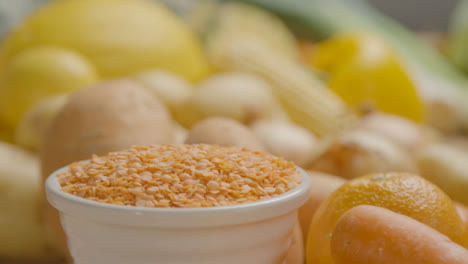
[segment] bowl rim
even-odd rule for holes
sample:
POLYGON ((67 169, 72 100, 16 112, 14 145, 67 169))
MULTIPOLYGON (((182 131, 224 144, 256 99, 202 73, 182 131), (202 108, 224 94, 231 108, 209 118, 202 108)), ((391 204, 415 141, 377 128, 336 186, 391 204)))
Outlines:
MULTIPOLYGON (((224 222, 232 222, 232 224, 244 221, 238 221, 226 219, 223 215, 229 215, 233 218, 242 218, 241 215, 246 216, 255 212, 262 214, 255 217, 248 217, 252 221, 260 221, 293 211, 299 208, 305 201, 312 183, 310 178, 304 170, 296 166, 297 169, 301 175, 302 181, 296 188, 282 194, 267 199, 234 205, 209 207, 185 208, 150 208, 109 204, 90 200, 67 193, 62 191, 57 176, 69 167, 65 166, 55 171, 46 179, 45 186, 47 199, 51 205, 57 209, 61 214, 65 214, 77 217, 88 218, 97 221, 108 221, 103 219, 103 215, 107 213, 115 217, 132 217, 133 220, 138 221, 137 217, 141 217, 146 216, 160 218, 180 218, 189 217, 202 221, 214 217, 219 217, 224 218, 224 222)), ((115 223, 120 221, 108 219, 115 223)))

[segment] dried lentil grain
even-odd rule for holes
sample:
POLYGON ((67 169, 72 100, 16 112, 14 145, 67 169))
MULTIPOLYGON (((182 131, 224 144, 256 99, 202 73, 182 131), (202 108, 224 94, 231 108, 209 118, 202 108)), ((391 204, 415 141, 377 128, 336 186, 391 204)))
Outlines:
POLYGON ((130 206, 147 207, 203 207, 224 206, 256 201, 269 198, 281 194, 297 187, 301 183, 301 178, 293 163, 263 152, 234 147, 221 147, 216 145, 197 144, 193 145, 153 145, 148 147, 136 146, 124 151, 114 152, 102 157, 93 156, 90 160, 77 162, 71 165, 57 176, 63 191, 75 195, 98 202, 130 206))

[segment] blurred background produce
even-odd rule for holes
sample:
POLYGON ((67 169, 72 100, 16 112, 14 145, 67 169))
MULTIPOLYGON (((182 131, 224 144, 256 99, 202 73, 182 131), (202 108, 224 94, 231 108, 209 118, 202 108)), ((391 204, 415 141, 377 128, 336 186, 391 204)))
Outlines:
MULTIPOLYGON (((363 181, 361 176, 371 173, 402 172, 418 174, 438 186, 437 193, 452 214, 452 199, 466 224, 468 166, 468 1, 429 0, 399 1, 369 0, 199 0, 0 0, 0 152, 3 158, 0 167, 0 262, 63 263, 67 255, 66 243, 55 211, 47 205, 42 190, 42 180, 58 168, 74 161, 139 144, 182 144, 203 143, 240 146, 269 152, 292 161, 308 171, 314 185, 309 194, 309 199, 300 211, 293 244, 286 258, 288 264, 304 263, 304 255, 316 256, 320 249, 312 244, 320 236, 309 232, 316 210, 322 210, 319 215, 327 215, 326 209, 318 209, 340 186, 363 181)), ((427 208, 425 199, 402 205, 396 212, 415 217, 417 208, 427 208)), ((368 194, 355 186, 350 188, 350 203, 355 205, 368 194)), ((426 182, 405 174, 397 174, 396 178, 425 186, 426 182)), ((376 195, 375 205, 399 200, 376 195)), ((317 263, 334 263, 329 255, 317 263)), ((437 231, 450 227, 438 223, 437 231)), ((327 220, 316 216, 315 224, 327 220)), ((450 215, 458 224, 460 219, 450 215)), ((430 195, 426 189, 421 195, 430 195)))

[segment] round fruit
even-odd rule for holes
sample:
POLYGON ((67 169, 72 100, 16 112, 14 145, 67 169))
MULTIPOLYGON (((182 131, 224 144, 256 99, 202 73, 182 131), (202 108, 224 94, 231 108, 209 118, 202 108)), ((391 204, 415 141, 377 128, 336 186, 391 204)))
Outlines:
POLYGON ((446 194, 433 184, 416 175, 403 173, 381 173, 364 176, 347 182, 330 195, 319 208, 311 222, 306 249, 307 264, 330 264, 334 263, 331 256, 330 247, 330 236, 339 218, 348 210, 359 205, 372 205, 386 208, 400 214, 408 216, 437 230, 462 246, 468 246, 465 226, 453 202, 446 194))
POLYGON ((52 45, 67 48, 83 55, 95 66, 102 77, 111 78, 127 76, 149 68, 157 68, 172 71, 192 80, 202 78, 208 72, 208 64, 204 56, 201 44, 194 33, 174 14, 162 5, 155 1, 135 0, 73 0, 69 1, 52 1, 47 5, 33 14, 11 35, 6 40, 2 56, 3 60, 8 60, 24 49, 41 45, 52 45))
POLYGON ((23 50, 9 61, 5 70, 1 73, 0 98, 0 122, 11 128, 15 127, 29 108, 43 98, 57 94, 70 93, 93 83, 98 79, 97 74, 94 67, 82 56, 70 50, 56 47, 42 46, 23 50))
MULTIPOLYGON (((269 48, 277 54, 292 59, 297 59, 299 51, 296 43, 296 39, 294 35, 281 19, 270 13, 264 9, 244 3, 236 2, 229 2, 221 5, 216 11, 216 16, 207 27, 209 31, 217 37, 223 36, 235 36, 238 38, 249 38, 254 40, 269 48)), ((213 37, 212 35, 208 34, 208 37, 213 37)))

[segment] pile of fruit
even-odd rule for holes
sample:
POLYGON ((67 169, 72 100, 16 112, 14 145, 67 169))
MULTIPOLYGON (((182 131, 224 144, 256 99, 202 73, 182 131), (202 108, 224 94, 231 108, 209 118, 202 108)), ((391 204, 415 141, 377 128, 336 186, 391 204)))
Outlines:
POLYGON ((468 263, 468 212, 468 119, 468 78, 461 72, 468 64, 463 18, 457 13, 453 29, 442 53, 372 8, 364 1, 292 0, 197 1, 187 10, 177 13, 158 1, 140 0, 64 0, 49 2, 29 16, 3 39, 0 49, 0 200, 0 261, 15 259, 46 261, 61 260, 67 255, 66 242, 60 226, 57 212, 46 204, 42 181, 55 170, 71 162, 140 144, 192 144, 201 143, 237 146, 266 151, 295 163, 309 172, 313 185, 309 199, 300 211, 298 224, 292 232, 293 242, 286 258, 287 264, 346 263, 468 263))

